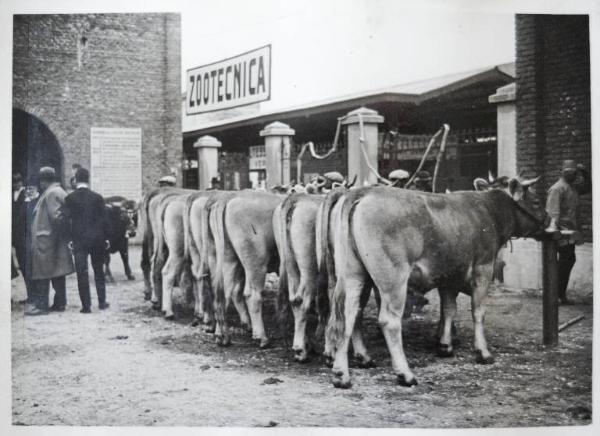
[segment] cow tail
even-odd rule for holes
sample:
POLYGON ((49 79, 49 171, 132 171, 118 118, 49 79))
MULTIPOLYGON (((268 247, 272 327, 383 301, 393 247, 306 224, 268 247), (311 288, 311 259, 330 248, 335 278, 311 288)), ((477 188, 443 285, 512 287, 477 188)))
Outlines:
POLYGON ((209 256, 209 238, 213 241, 213 236, 210 229, 210 206, 214 203, 209 199, 202 208, 201 213, 201 228, 203 245, 201 246, 202 253, 200 257, 201 262, 199 274, 203 284, 202 287, 202 295, 203 305, 202 309, 204 313, 213 313, 214 295, 213 291, 214 287, 212 281, 215 274, 210 270, 208 262, 209 256))
MULTIPOLYGON (((345 335, 345 296, 346 298, 345 288, 342 282, 342 286, 336 286, 331 301, 332 306, 326 334, 328 339, 336 348, 345 335)), ((352 204, 344 203, 340 220, 340 231, 337 236, 340 240, 341 244, 340 248, 342 253, 350 254, 350 250, 355 251, 355 244, 351 229, 351 223, 354 211, 360 200, 355 200, 352 204)), ((338 280, 343 280, 343 276, 339 275, 338 280)))
POLYGON ((318 310, 325 318, 329 312, 330 295, 333 291, 337 278, 335 268, 334 255, 329 244, 329 225, 331 217, 331 212, 336 203, 345 192, 344 190, 339 189, 329 192, 321 208, 321 215, 317 217, 318 222, 316 230, 320 230, 316 238, 316 245, 318 269, 321 277, 326 277, 327 286, 318 286, 316 302, 319 304, 318 310))
POLYGON ((142 247, 141 268, 144 273, 144 275, 149 274, 151 263, 150 264, 152 241, 152 229, 149 220, 149 216, 148 209, 150 200, 154 191, 145 195, 139 207, 139 212, 143 228, 142 231, 142 247))
POLYGON ((288 197, 282 204, 278 218, 279 220, 279 233, 278 238, 280 246, 279 247, 280 262, 279 269, 279 286, 277 302, 277 318, 283 338, 287 338, 287 334, 289 317, 289 286, 287 272, 287 259, 293 255, 289 241, 289 232, 288 221, 291 214, 289 210, 293 210, 292 197, 288 197))
POLYGON ((213 279, 213 290, 216 308, 215 313, 216 321, 223 326, 224 321, 226 300, 225 302, 224 287, 223 266, 224 262, 225 240, 224 223, 227 200, 218 200, 214 205, 209 216, 211 229, 213 233, 216 250, 216 266, 213 279))

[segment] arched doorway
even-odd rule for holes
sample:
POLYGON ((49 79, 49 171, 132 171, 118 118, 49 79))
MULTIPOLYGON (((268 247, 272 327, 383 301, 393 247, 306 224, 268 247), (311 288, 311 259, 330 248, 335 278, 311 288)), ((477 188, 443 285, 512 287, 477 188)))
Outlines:
POLYGON ((17 172, 21 173, 25 182, 29 184, 37 183, 37 176, 39 169, 43 166, 50 166, 54 168, 61 182, 63 181, 63 156, 62 149, 56 137, 46 124, 37 117, 21 109, 13 108, 12 162, 12 168, 13 174, 17 172))

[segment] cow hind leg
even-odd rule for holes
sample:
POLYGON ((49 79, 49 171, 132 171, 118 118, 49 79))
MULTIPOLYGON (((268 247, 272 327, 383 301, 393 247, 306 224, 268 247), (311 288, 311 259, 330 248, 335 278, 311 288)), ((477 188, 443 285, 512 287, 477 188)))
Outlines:
POLYGON ((474 272, 473 284, 474 284, 472 292, 471 301, 472 316, 474 324, 474 345, 477 363, 486 364, 490 364, 494 363, 494 358, 488 349, 485 337, 483 324, 486 310, 485 301, 489 285, 492 279, 493 268, 493 264, 486 266, 477 268, 474 272))
POLYGON ((126 276, 128 280, 135 280, 135 276, 133 275, 129 264, 128 249, 128 240, 126 239, 123 245, 119 251, 121 259, 122 260, 126 276))
POLYGON ((343 326, 337 341, 333 344, 335 349, 335 355, 332 370, 334 378, 333 385, 337 388, 341 388, 346 389, 351 387, 348 360, 348 349, 358 313, 360 309, 360 298, 364 285, 364 281, 359 278, 346 278, 344 281, 338 280, 334 294, 334 299, 336 299, 335 308, 332 308, 332 319, 339 318, 340 314, 333 314, 333 310, 343 312, 343 326), (341 288, 345 281, 345 291, 341 288), (343 311, 339 309, 343 307, 343 311))
POLYGON ((109 283, 113 283, 115 282, 114 278, 110 269, 110 253, 107 251, 105 254, 105 260, 104 264, 105 268, 105 281, 109 283))
POLYGON ((352 344, 354 352, 354 357, 359 367, 364 368, 371 368, 376 366, 375 362, 369 355, 364 342, 362 334, 362 325, 363 313, 371 294, 372 285, 369 283, 363 287, 360 299, 360 309, 357 315, 355 325, 352 334, 352 344))
POLYGON ((441 330, 439 336, 438 351, 438 355, 442 357, 450 357, 454 355, 453 343, 452 339, 454 320, 457 310, 456 300, 458 293, 456 290, 448 288, 437 288, 440 296, 440 322, 441 330))
POLYGON ((383 332, 392 360, 392 365, 397 377, 399 384, 405 386, 412 386, 417 384, 417 380, 408 365, 403 347, 402 333, 401 329, 402 325, 402 317, 406 300, 408 278, 410 273, 409 269, 401 270, 396 283, 382 283, 383 286, 378 286, 381 297, 381 307, 379 315, 379 322, 383 332))
POLYGON ((291 299, 291 304, 295 322, 294 329, 294 339, 293 343, 294 359, 299 362, 303 363, 308 361, 307 333, 306 330, 307 316, 315 293, 314 284, 309 281, 306 277, 301 277, 300 283, 297 289, 295 297, 291 299))
POLYGON ((165 318, 170 320, 175 318, 172 308, 173 289, 176 280, 182 272, 182 259, 178 258, 176 259, 170 256, 165 265, 162 272, 163 282, 162 307, 165 318))
POLYGON ((266 267, 262 266, 261 267, 247 271, 246 277, 246 281, 244 289, 244 295, 250 316, 252 327, 252 335, 253 339, 259 342, 260 348, 265 348, 269 346, 270 342, 266 334, 262 314, 262 292, 266 278, 266 267))

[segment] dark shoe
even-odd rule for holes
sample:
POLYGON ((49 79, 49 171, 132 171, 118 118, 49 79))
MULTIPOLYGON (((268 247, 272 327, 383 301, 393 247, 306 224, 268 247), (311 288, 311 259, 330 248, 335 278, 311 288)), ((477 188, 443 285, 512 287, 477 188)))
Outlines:
POLYGON ((31 308, 33 309, 24 312, 24 313, 26 316, 30 316, 47 315, 48 313, 48 311, 37 308, 31 308))
POLYGON ((100 303, 99 305, 99 309, 102 310, 108 309, 110 305, 108 304, 110 303, 106 302, 104 303, 100 303))
POLYGON ((64 312, 65 310, 65 306, 53 305, 49 308, 50 313, 51 312, 64 312))
POLYGON ((87 314, 91 313, 91 309, 89 308, 82 308, 80 311, 80 313, 83 313, 87 314))

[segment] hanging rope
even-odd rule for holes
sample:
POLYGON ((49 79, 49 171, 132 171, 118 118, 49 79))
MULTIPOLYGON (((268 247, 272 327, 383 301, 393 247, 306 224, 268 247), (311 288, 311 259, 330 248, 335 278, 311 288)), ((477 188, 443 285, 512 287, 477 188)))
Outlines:
POLYGON ((436 193, 436 188, 438 173, 440 166, 441 161, 444 157, 446 142, 447 138, 450 128, 448 124, 444 124, 443 127, 444 132, 442 138, 439 150, 437 155, 432 184, 432 192, 436 193))
POLYGON ((443 129, 444 128, 442 128, 435 133, 431 139, 421 160, 417 169, 416 170, 404 186, 404 188, 408 188, 412 183, 418 173, 420 172, 433 145, 438 136, 442 133, 443 129))
POLYGON ((299 183, 302 179, 301 178, 302 170, 302 158, 307 149, 308 149, 312 157, 319 160, 322 160, 327 158, 337 150, 337 147, 341 128, 341 124, 343 117, 339 117, 337 125, 333 144, 330 150, 324 154, 320 155, 316 152, 314 144, 311 140, 302 145, 301 150, 297 157, 297 177, 299 183))

